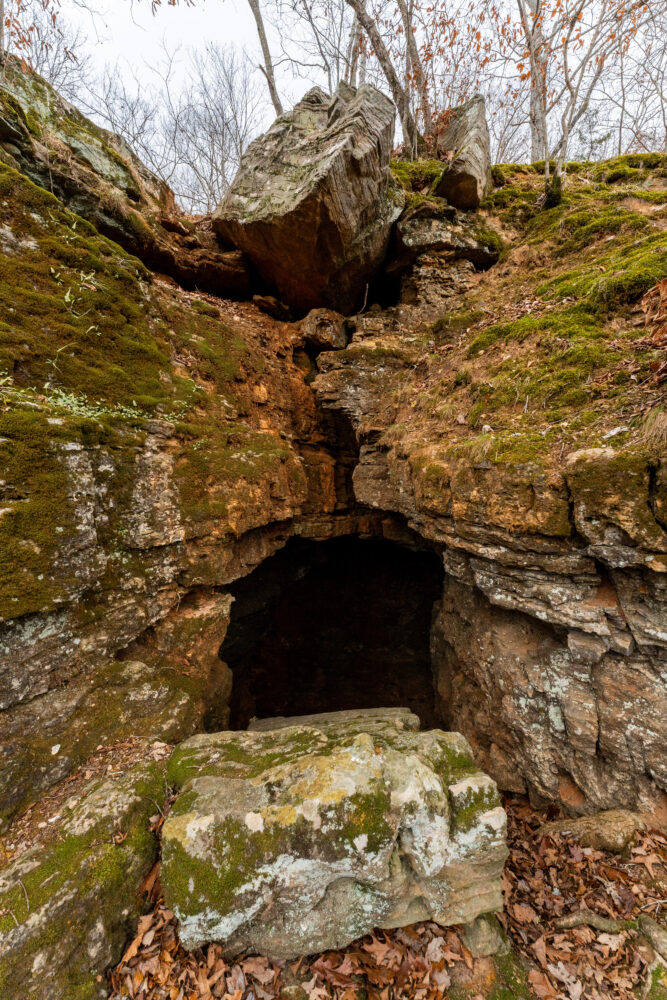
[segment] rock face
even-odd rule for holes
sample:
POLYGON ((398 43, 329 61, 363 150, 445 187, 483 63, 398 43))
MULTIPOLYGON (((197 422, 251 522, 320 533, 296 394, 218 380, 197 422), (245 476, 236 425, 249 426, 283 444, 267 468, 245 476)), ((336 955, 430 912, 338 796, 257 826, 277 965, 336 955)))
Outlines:
POLYGON ((3 998, 26 997, 35 1000, 63 1000, 76 997, 82 1000, 101 1000, 108 995, 108 986, 102 973, 107 965, 118 960, 124 942, 133 931, 142 904, 139 895, 140 885, 158 857, 158 841, 149 828, 149 818, 164 797, 164 763, 140 763, 119 777, 93 781, 63 805, 55 840, 37 845, 0 870, 0 994, 3 998))
MULTIPOLYGON (((597 187, 570 177, 577 202, 521 222, 537 195, 538 176, 518 169, 490 204, 518 235, 499 266, 484 272, 443 233, 458 221, 442 203, 438 218, 413 212, 402 220, 407 265, 391 308, 372 303, 351 321, 319 312, 302 328, 244 302, 232 303, 162 281, 133 255, 132 222, 154 240, 191 240, 150 196, 140 168, 62 105, 33 78, 0 89, 0 713, 0 809, 10 844, 25 804, 74 772, 96 749, 135 734, 177 740, 202 727, 218 730, 228 725, 231 673, 218 654, 230 631, 230 587, 296 537, 318 543, 347 536, 428 548, 440 559, 445 581, 429 624, 434 697, 444 728, 463 733, 479 767, 503 788, 565 805, 575 815, 625 807, 667 824, 667 533, 667 475, 653 349, 632 317, 645 283, 662 271, 667 243, 659 207, 644 201, 640 223, 619 204, 622 229, 578 251, 600 209, 597 187), (653 405, 653 425, 641 415, 653 405)), ((77 960, 74 979, 53 996, 76 997, 120 952, 140 867, 154 859, 155 842, 142 841, 137 865, 101 826, 100 844, 74 839, 72 855, 21 857, 3 883, 2 918, 2 996, 48 995, 39 970, 64 967, 64 951, 43 928, 55 926, 77 960), (71 926, 53 916, 40 889, 65 885, 59 912, 77 915, 71 926), (111 897, 115 913, 100 948, 96 922, 111 897)), ((214 786, 238 781, 259 797, 264 786, 238 776, 256 766, 239 751, 240 761, 221 759, 179 796, 179 810, 214 786)), ((367 781, 388 792, 396 745, 363 723, 377 754, 362 740, 367 781)), ((440 740, 406 727, 396 737, 439 783, 453 813, 450 786, 425 759, 424 740, 440 740)), ((434 880, 411 869, 397 892, 406 920, 414 883, 434 880)), ((239 936, 269 932, 259 911, 229 934, 239 936)), ((368 859, 340 852, 331 864, 352 864, 353 885, 368 859)), ((464 898, 473 858, 464 858, 452 891, 464 898)), ((193 761, 205 771, 217 740, 206 737, 193 761)), ((388 804, 393 839, 411 818, 388 804)), ((119 812, 115 821, 146 834, 144 821, 119 812)), ((307 737, 317 749, 333 738, 310 726, 307 737)), ((344 758, 360 732, 333 740, 344 758)), ((290 775, 301 759, 299 747, 280 767, 290 775)), ((259 729, 234 740, 277 739, 259 729)), ((424 196, 422 179, 410 192, 413 208, 424 196)), ((464 843, 457 827, 448 843, 454 852, 464 843)), ((320 835, 302 818, 312 846, 320 835)), ((174 774, 180 786, 198 772, 174 774)), ((207 834, 191 829, 195 848, 207 834)))
POLYGON ((169 764, 169 779, 181 791, 164 826, 162 879, 166 901, 179 918, 181 941, 190 948, 214 939, 221 941, 228 953, 255 950, 274 958, 287 958, 343 946, 376 927, 396 927, 431 918, 442 925, 466 923, 501 906, 500 877, 505 857, 505 815, 494 783, 476 769, 466 741, 456 733, 414 732, 414 717, 405 712, 375 712, 365 721, 362 713, 336 713, 295 726, 282 719, 276 729, 192 737, 176 750, 169 764))
POLYGON ((24 72, 13 56, 2 58, 2 80, 0 86, 0 154, 3 160, 25 173, 33 181, 67 201, 73 210, 91 223, 104 235, 113 239, 152 268, 167 273, 184 286, 236 299, 249 297, 252 276, 247 260, 237 251, 223 252, 213 237, 209 222, 192 223, 177 207, 172 190, 141 163, 122 138, 95 125, 36 74, 24 72))
POLYGON ((127 738, 150 738, 170 743, 184 739, 199 729, 204 712, 204 686, 201 681, 172 670, 158 670, 140 662, 110 663, 86 676, 78 677, 62 688, 0 714, 0 831, 11 816, 70 773, 101 745, 112 744, 127 738))
POLYGON ((392 186, 389 166, 394 130, 395 108, 377 89, 365 84, 356 91, 342 83, 331 99, 318 87, 309 92, 290 114, 280 117, 266 134, 254 142, 243 157, 239 173, 212 219, 219 235, 245 252, 261 275, 289 305, 301 312, 325 306, 347 314, 361 304, 367 284, 373 280, 384 258, 392 225, 402 209, 402 195, 392 186))
POLYGON ((481 270, 488 269, 497 263, 503 246, 502 238, 477 215, 462 215, 457 212, 450 214, 438 204, 427 201, 404 213, 396 227, 397 257, 387 265, 391 273, 404 269, 422 256, 429 253, 445 254, 453 260, 468 260, 481 270))
POLYGON ((479 95, 452 111, 450 120, 439 137, 439 146, 453 158, 437 185, 435 193, 459 209, 476 209, 491 186, 491 174, 490 138, 486 120, 485 99, 479 95))

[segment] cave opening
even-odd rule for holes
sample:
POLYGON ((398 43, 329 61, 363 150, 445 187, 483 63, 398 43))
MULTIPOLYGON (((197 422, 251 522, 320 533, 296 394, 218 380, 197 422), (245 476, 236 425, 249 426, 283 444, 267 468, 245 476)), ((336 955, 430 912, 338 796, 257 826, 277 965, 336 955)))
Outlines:
POLYGON ((411 548, 391 541, 347 537, 321 542, 295 539, 230 588, 234 598, 230 625, 219 655, 233 675, 229 726, 233 729, 245 729, 253 717, 295 716, 351 709, 406 706, 418 715, 424 729, 437 727, 440 721, 431 665, 430 636, 434 604, 442 595, 443 570, 441 559, 430 549, 411 548))

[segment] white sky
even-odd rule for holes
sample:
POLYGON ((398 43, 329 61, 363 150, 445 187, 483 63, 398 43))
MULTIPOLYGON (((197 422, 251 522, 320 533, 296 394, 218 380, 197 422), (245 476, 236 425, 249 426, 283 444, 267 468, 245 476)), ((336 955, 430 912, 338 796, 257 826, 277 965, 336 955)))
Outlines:
POLYGON ((76 6, 73 0, 63 0, 62 13, 70 22, 81 26, 87 34, 101 62, 114 62, 117 57, 124 57, 137 64, 155 61, 163 38, 171 49, 181 44, 196 47, 212 40, 222 44, 233 42, 250 50, 256 48, 256 34, 251 13, 245 0, 198 0, 196 6, 163 7, 152 16, 150 0, 93 0, 98 16, 92 18, 90 14, 76 6))
MULTIPOLYGON (((254 19, 246 0, 197 0, 194 8, 183 5, 169 7, 166 0, 155 15, 151 14, 151 0, 91 0, 98 14, 94 17, 76 5, 75 0, 62 0, 62 15, 73 25, 80 26, 88 37, 90 50, 96 63, 101 67, 106 63, 114 64, 118 59, 127 59, 141 79, 143 66, 158 64, 164 43, 170 51, 179 47, 197 49, 212 41, 222 45, 232 44, 246 51, 257 65, 261 56, 254 19)), ((290 74, 285 77, 278 71, 279 87, 286 103, 303 95, 310 86, 306 80, 293 81, 290 74)), ((278 47, 274 42, 271 50, 277 54, 278 47)), ((267 24, 267 34, 271 35, 271 27, 267 24)))

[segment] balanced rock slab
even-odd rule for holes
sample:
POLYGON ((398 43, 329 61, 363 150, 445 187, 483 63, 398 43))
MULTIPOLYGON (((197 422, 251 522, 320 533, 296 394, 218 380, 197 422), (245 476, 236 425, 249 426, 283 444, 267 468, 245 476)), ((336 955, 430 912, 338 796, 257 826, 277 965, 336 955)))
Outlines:
POLYGON ((269 131, 252 143, 243 157, 237 176, 212 218, 218 236, 245 252, 260 276, 297 312, 305 313, 315 307, 327 307, 347 314, 362 304, 366 285, 373 280, 384 259, 392 225, 400 213, 404 200, 391 178, 390 161, 394 132, 395 108, 389 99, 369 84, 356 89, 340 84, 333 98, 317 87, 309 91, 290 113, 279 117, 269 131))
POLYGON ((254 950, 278 960, 344 946, 375 928, 390 928, 431 919, 443 925, 462 924, 502 907, 500 877, 507 852, 505 842, 506 820, 494 782, 476 768, 467 742, 458 733, 412 731, 412 721, 393 711, 383 719, 376 711, 366 721, 361 713, 309 718, 309 724, 244 732, 226 732, 192 737, 176 749, 168 767, 168 780, 181 791, 163 828, 162 882, 167 903, 178 917, 182 944, 189 949, 211 941, 221 942, 227 954, 254 950))
POLYGON ((485 100, 480 94, 451 111, 451 118, 438 139, 439 147, 453 158, 435 188, 436 195, 446 199, 451 205, 461 209, 476 209, 491 186, 491 165, 490 138, 486 117, 485 100))

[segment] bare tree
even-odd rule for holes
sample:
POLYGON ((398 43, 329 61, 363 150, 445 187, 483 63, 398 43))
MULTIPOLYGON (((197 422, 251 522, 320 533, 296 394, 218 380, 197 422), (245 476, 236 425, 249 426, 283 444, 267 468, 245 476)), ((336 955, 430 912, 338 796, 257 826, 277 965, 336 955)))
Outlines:
POLYGON ((83 29, 73 27, 68 20, 61 18, 55 23, 49 10, 38 4, 31 13, 31 30, 26 33, 25 41, 18 51, 33 70, 43 77, 66 98, 74 102, 85 90, 92 78, 92 58, 87 49, 87 38, 83 29))
POLYGON ((264 62, 263 66, 260 66, 266 78, 267 83, 272 102, 276 113, 279 116, 283 114, 283 108, 279 97, 275 79, 275 73, 272 60, 260 7, 259 0, 248 0, 256 25, 262 51, 264 62))
POLYGON ((415 6, 414 0, 396 0, 400 15, 405 38, 406 91, 411 88, 418 96, 418 103, 424 126, 425 131, 430 131, 432 119, 428 89, 428 81, 416 41, 416 28, 413 18, 415 6))
POLYGON ((212 212, 233 179, 245 148, 258 131, 261 120, 262 99, 259 86, 248 58, 232 49, 209 45, 204 56, 192 61, 190 83, 182 95, 176 116, 172 113, 168 119, 178 161, 173 180, 173 186, 181 202, 192 211, 212 212))
POLYGON ((415 120, 410 105, 410 98, 399 78, 390 54, 375 20, 367 11, 364 0, 345 0, 354 12, 359 23, 367 35, 390 89, 395 104, 397 108, 403 132, 405 150, 407 155, 413 156, 417 153, 419 137, 415 120))
POLYGON ((145 75, 141 80, 126 67, 108 66, 87 99, 86 110, 106 127, 120 135, 151 170, 172 187, 180 204, 190 212, 207 213, 214 209, 232 180, 246 146, 259 130, 262 121, 260 83, 247 57, 230 49, 209 44, 204 52, 189 55, 186 73, 178 73, 177 61, 183 53, 165 50, 160 64, 151 68, 154 84, 147 87, 145 75), (178 83, 183 75, 187 81, 184 87, 178 83))
POLYGON ((542 0, 517 0, 518 8, 526 46, 527 54, 530 61, 529 83, 530 89, 530 107, 531 159, 534 162, 540 159, 549 160, 547 124, 547 116, 549 52, 548 42, 544 35, 544 22, 545 12, 542 0))
POLYGON ((328 92, 332 94, 340 80, 355 84, 357 77, 359 64, 361 33, 359 22, 344 0, 274 0, 274 27, 281 46, 281 65, 288 66, 294 75, 308 79, 321 79, 328 92))

